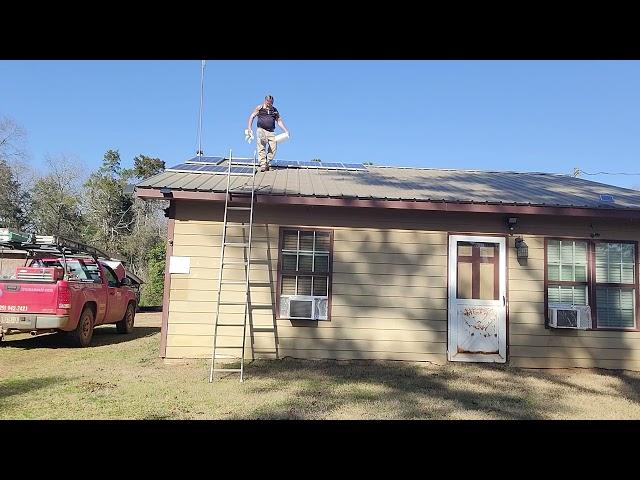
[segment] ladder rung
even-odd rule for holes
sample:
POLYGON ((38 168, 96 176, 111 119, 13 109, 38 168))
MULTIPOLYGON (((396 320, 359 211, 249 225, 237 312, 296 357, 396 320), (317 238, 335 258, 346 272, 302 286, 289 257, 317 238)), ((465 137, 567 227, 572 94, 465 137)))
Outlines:
POLYGON ((251 210, 251 207, 237 206, 230 206, 229 205, 228 210, 251 210))
POLYGON ((242 280, 235 281, 224 281, 224 280, 220 283, 223 284, 246 284, 246 281, 242 280))
POLYGON ((246 228, 251 226, 247 223, 233 222, 227 222, 226 226, 229 227, 231 227, 246 228))
POLYGON ((240 372, 243 370, 239 369, 228 369, 220 368, 222 369, 215 368, 217 369, 213 369, 213 372, 240 372))
POLYGON ((219 302, 219 305, 244 305, 247 303, 245 302, 219 302))
POLYGON ((243 324, 234 324, 218 323, 217 326, 220 327, 220 326, 225 327, 242 327, 245 325, 243 324))
POLYGON ((248 247, 249 245, 249 243, 245 243, 229 242, 225 242, 224 244, 225 246, 242 247, 248 247))
MULTIPOLYGON (((246 261, 223 261, 223 265, 227 265, 231 264, 238 265, 248 265, 248 262, 246 261)), ((253 263, 255 263, 254 261, 253 263)))
POLYGON ((275 327, 259 327, 257 328, 253 328, 252 331, 255 332, 273 332, 275 331, 275 327))

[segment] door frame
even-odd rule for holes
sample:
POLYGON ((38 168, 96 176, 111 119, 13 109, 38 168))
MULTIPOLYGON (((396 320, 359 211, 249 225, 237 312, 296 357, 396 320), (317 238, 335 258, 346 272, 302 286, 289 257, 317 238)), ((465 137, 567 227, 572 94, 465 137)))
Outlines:
POLYGON ((509 308, 508 289, 508 263, 509 235, 500 235, 468 233, 448 233, 447 276, 447 361, 506 363, 509 349, 508 334, 508 312, 509 308), (500 252, 499 257, 499 300, 501 296, 504 308, 504 320, 498 327, 498 333, 504 338, 504 342, 499 343, 499 353, 491 354, 457 353, 457 332, 452 317, 455 307, 457 280, 457 241, 497 243, 500 252))

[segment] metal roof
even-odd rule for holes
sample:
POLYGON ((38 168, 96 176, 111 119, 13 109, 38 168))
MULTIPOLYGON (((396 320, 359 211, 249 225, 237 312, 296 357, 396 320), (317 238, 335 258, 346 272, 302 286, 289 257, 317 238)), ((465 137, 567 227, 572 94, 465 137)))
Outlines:
MULTIPOLYGON (((486 203, 517 205, 578 207, 613 209, 640 209, 640 191, 604 184, 566 175, 544 173, 500 172, 464 170, 370 166, 364 171, 278 168, 256 173, 256 194, 261 195, 273 195, 354 199, 368 199, 486 203), (614 201, 602 201, 599 195, 612 195, 614 201)), ((142 181, 137 187, 191 191, 226 192, 226 175, 174 172, 165 172, 142 181)), ((250 191, 251 177, 232 177, 231 188, 237 191, 250 191)))

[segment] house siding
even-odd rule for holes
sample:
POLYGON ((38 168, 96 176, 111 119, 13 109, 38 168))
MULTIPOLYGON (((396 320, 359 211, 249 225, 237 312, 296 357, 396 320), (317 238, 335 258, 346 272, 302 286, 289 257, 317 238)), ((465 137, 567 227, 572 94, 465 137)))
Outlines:
MULTIPOLYGON (((251 299, 254 306, 252 323, 255 328, 276 327, 276 332, 255 332, 247 338, 247 357, 273 357, 276 349, 279 357, 353 359, 383 359, 446 362, 447 328, 447 266, 448 234, 457 233, 505 235, 504 215, 430 212, 389 212, 385 210, 295 206, 281 207, 259 205, 255 210, 252 251, 251 281, 259 284, 251 287, 251 299), (305 321, 275 320, 279 226, 331 228, 334 232, 331 321, 305 321)), ((640 240, 640 222, 629 220, 612 221, 520 215, 519 226, 514 236, 508 238, 508 360, 511 365, 525 367, 590 367, 640 369, 640 332, 551 330, 544 327, 544 236, 589 237, 596 230, 601 239, 640 240), (526 264, 520 264, 516 257, 514 238, 522 234, 530 250, 526 264)), ((173 255, 192 257, 190 274, 171 274, 166 350, 166 358, 205 358, 211 356, 223 212, 223 205, 211 202, 177 201, 175 211, 173 255)), ((239 327, 219 327, 218 346, 239 345, 243 329, 239 327)), ((221 314, 228 323, 242 323, 244 307, 220 306, 221 314)), ((227 301, 244 301, 244 285, 228 285, 227 301)), ((244 280, 243 266, 225 266, 225 279, 244 280)), ((241 258, 242 248, 227 249, 227 258, 241 258)))

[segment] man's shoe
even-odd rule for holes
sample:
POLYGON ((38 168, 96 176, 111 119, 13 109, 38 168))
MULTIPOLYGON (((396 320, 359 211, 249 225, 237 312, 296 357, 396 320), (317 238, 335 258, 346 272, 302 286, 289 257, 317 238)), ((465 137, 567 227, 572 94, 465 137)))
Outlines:
POLYGON ((264 172, 268 170, 268 166, 266 165, 262 165, 261 164, 259 172, 260 170, 260 172, 264 172))

